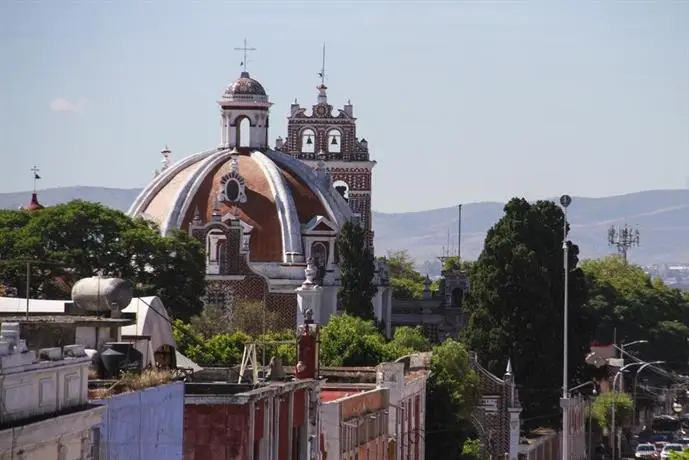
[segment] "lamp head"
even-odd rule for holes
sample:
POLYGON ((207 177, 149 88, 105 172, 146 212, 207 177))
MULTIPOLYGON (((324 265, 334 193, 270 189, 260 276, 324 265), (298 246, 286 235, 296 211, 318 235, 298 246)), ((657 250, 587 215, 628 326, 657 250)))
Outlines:
POLYGON ((572 200, 571 196, 567 195, 562 195, 560 198, 560 203, 562 207, 566 209, 571 204, 572 200))

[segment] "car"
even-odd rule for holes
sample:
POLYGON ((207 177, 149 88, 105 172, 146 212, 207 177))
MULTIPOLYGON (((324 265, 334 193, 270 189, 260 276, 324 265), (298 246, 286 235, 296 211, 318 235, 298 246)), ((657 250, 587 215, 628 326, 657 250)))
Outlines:
POLYGON ((658 459, 658 453, 654 445, 649 443, 642 443, 637 446, 635 453, 635 458, 640 459, 658 459))
POLYGON ((674 443, 667 443, 663 448, 660 455, 661 460, 664 460, 669 458, 671 452, 681 452, 684 450, 684 446, 682 444, 674 443))

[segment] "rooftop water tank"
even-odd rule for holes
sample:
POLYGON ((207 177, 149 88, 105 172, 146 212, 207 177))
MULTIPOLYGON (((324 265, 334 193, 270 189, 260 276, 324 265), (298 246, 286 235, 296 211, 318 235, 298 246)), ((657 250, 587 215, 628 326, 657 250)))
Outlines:
POLYGON ((133 298, 133 289, 130 282, 117 278, 104 278, 96 276, 79 280, 73 286, 71 295, 73 303, 84 310, 91 312, 106 312, 114 310, 120 311, 127 307, 133 298))
POLYGON ((115 379, 119 378, 120 370, 121 372, 122 365, 126 363, 127 356, 124 354, 110 348, 109 348, 99 355, 102 365, 101 372, 101 378, 106 379, 115 379))

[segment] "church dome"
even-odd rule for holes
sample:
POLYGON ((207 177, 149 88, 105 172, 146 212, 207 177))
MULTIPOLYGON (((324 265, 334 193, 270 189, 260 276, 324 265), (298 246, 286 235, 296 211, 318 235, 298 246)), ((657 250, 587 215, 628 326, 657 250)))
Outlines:
POLYGON ((33 191, 32 196, 30 202, 26 205, 25 205, 23 209, 30 211, 35 211, 39 210, 44 209, 44 205, 43 207, 38 200, 37 193, 33 191))
POLYGON ((351 212, 347 204, 333 188, 329 175, 308 166, 288 155, 270 150, 261 151, 241 148, 241 152, 225 148, 202 152, 188 157, 172 165, 153 180, 142 192, 129 210, 129 215, 145 217, 157 223, 164 234, 175 228, 188 230, 192 224, 205 224, 220 220, 225 223, 238 218, 250 232, 249 260, 253 262, 283 262, 291 260, 294 255, 304 255, 302 233, 315 218, 323 217, 338 228, 351 218, 351 212))
POLYGON ((240 77, 229 85, 226 89, 224 95, 225 98, 232 99, 236 96, 267 96, 265 89, 258 81, 250 77, 248 72, 245 71, 241 73, 240 77))

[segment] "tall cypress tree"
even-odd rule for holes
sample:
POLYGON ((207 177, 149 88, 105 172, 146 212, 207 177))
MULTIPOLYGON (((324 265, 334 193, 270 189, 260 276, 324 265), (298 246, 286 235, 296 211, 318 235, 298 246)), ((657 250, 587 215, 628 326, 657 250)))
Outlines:
MULTIPOLYGON (((539 201, 532 204, 523 199, 515 198, 505 205, 504 216, 488 231, 483 250, 472 270, 471 289, 466 307, 470 316, 464 335, 469 348, 478 353, 484 365, 496 375, 502 375, 507 361, 511 358, 527 425, 557 425, 560 416, 559 399, 561 393, 563 352, 563 234, 564 216, 562 210, 552 201, 539 201)), ((593 329, 592 318, 584 305, 587 297, 586 281, 578 263, 578 246, 569 241, 569 384, 576 384, 581 376, 593 329)))
POLYGON ((378 290, 372 282, 375 274, 374 257, 366 241, 366 232, 360 225, 347 221, 343 226, 337 240, 339 260, 339 266, 341 274, 341 286, 338 291, 338 299, 343 310, 347 313, 367 320, 374 318, 372 299, 378 290))

